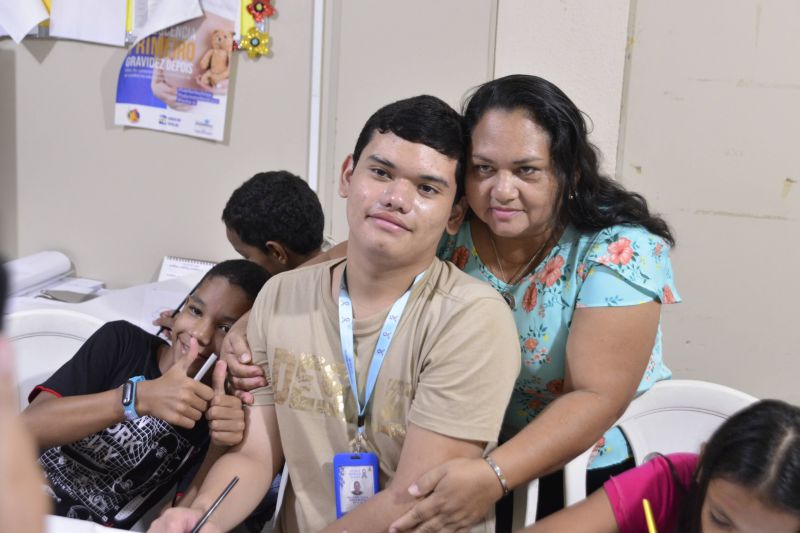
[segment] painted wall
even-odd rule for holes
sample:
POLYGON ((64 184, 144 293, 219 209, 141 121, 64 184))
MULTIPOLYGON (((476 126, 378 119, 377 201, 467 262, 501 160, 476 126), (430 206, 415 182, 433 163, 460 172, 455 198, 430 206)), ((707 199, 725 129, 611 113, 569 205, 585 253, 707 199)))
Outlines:
POLYGON ((117 287, 151 281, 157 273, 161 258, 167 254, 214 260, 233 257, 219 217, 231 191, 259 170, 285 169, 304 175, 306 171, 308 132, 309 61, 311 46, 311 0, 290 2, 272 26, 274 57, 251 61, 243 53, 235 56, 227 139, 221 143, 113 125, 113 103, 118 72, 125 55, 124 49, 68 41, 26 40, 19 46, 7 39, 0 41, 0 158, 0 206, 3 211, 0 250, 11 258, 50 248, 65 252, 73 261, 79 275, 107 281, 110 286, 117 287), (16 213, 6 210, 6 203, 16 205, 16 213))
POLYGON ((679 243, 673 255, 678 287, 685 302, 664 309, 664 354, 677 376, 712 380, 764 397, 780 397, 800 404, 800 330, 797 323, 800 282, 795 270, 800 257, 800 171, 796 146, 800 134, 800 4, 791 0, 726 2, 681 0, 676 2, 639 1, 636 6, 624 116, 624 135, 618 172, 624 185, 643 193, 673 226, 679 243))

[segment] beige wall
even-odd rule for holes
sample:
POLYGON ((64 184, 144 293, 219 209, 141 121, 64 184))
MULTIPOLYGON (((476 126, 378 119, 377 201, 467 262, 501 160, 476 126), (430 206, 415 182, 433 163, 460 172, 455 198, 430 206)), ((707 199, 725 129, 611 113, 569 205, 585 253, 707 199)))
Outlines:
POLYGON ((497 40, 494 77, 517 73, 535 74, 554 82, 589 116, 594 127, 591 139, 603 153, 603 171, 613 175, 616 167, 616 160, 629 16, 629 0, 606 0, 598 3, 588 0, 548 0, 532 2, 528 0, 500 0, 497 21, 497 40))
POLYGON ((800 4, 792 0, 726 2, 681 0, 673 2, 640 1, 636 7, 634 36, 630 59, 628 94, 625 104, 623 149, 618 171, 624 184, 641 192, 666 216, 677 234, 678 246, 673 255, 678 285, 685 303, 665 309, 665 353, 677 376, 715 380, 763 397, 781 397, 800 404, 800 330, 797 323, 800 280, 795 272, 800 256, 800 168, 797 155, 800 120, 800 4))
POLYGON ((141 129, 125 129, 113 125, 113 105, 117 76, 126 51, 122 49, 75 42, 27 39, 19 47, 8 39, 0 41, 0 118, 0 189, 3 229, 0 233, 0 249, 12 256, 25 255, 44 249, 62 250, 74 261, 78 274, 107 281, 113 287, 152 281, 164 254, 219 260, 233 256, 219 218, 231 190, 259 170, 282 168, 304 175, 306 171, 311 37, 311 0, 292 2, 272 25, 274 57, 252 61, 237 53, 227 138, 223 144, 141 129), (15 218, 5 209, 10 195, 17 197, 15 218))

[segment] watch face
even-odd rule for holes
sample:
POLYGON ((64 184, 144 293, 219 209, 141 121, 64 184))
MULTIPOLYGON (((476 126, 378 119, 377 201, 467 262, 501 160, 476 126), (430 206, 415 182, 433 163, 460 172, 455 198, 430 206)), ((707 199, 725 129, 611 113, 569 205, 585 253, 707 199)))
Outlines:
POLYGON ((125 382, 123 386, 122 401, 123 406, 128 406, 132 403, 133 399, 133 390, 134 384, 130 382, 125 382))

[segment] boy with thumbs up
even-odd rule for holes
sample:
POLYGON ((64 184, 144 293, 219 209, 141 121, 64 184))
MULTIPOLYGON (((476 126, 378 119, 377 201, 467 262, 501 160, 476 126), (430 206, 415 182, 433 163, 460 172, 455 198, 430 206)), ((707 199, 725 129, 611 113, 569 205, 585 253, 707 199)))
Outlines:
POLYGON ((220 362, 202 382, 193 379, 206 360, 217 351, 230 326, 247 311, 270 274, 257 265, 241 259, 219 263, 208 272, 176 317, 170 344, 123 320, 104 325, 84 344, 74 357, 31 393, 31 403, 21 416, 42 451, 39 461, 46 474, 56 514, 128 529, 173 486, 179 477, 202 459, 208 445, 227 446, 237 444, 243 436, 244 416, 239 400, 225 393, 225 364, 220 362))

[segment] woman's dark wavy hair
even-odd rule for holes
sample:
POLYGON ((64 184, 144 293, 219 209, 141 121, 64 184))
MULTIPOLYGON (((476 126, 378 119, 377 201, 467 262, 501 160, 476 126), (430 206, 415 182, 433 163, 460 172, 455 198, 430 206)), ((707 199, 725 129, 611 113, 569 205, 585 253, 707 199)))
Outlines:
POLYGON ((638 224, 662 238, 672 247, 676 243, 666 222, 649 211, 646 200, 639 194, 628 191, 618 183, 600 173, 597 148, 588 140, 586 123, 583 114, 569 98, 554 84, 537 76, 516 74, 504 77, 480 85, 467 98, 464 109, 466 127, 470 135, 487 110, 499 109, 505 111, 524 110, 531 119, 549 134, 551 159, 558 179, 557 203, 554 213, 553 228, 560 229, 570 222, 580 231, 596 231, 618 224, 638 224))
POLYGON ((723 479, 752 490, 764 505, 793 514, 800 518, 800 408, 778 400, 765 400, 756 403, 732 416, 718 428, 706 445, 702 453, 680 517, 677 532, 699 533, 701 529, 701 513, 710 481, 714 479, 723 479))

